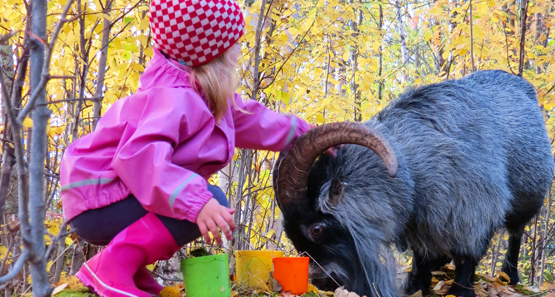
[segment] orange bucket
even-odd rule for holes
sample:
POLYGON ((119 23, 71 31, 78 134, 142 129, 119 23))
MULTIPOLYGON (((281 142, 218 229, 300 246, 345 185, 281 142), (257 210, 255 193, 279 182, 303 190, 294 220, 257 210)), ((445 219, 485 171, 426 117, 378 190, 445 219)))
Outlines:
POLYGON ((278 257, 273 259, 274 268, 273 277, 281 286, 282 288, 281 292, 289 292, 295 295, 302 295, 308 291, 309 263, 309 257, 278 257))

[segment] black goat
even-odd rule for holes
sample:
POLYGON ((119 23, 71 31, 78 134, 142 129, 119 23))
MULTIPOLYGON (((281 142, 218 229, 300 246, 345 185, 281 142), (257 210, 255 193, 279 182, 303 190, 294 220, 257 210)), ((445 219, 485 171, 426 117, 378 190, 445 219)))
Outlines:
MULTIPOLYGON (((540 209, 552 181, 554 164, 549 140, 533 86, 522 78, 500 71, 480 71, 463 78, 425 86, 408 91, 363 125, 354 123, 337 123, 320 126, 300 137, 290 152, 282 152, 274 178, 276 197, 284 215, 284 228, 297 250, 307 252, 340 284, 361 295, 391 297, 402 295, 396 287, 393 270, 388 263, 392 244, 413 250, 413 268, 406 281, 404 290, 408 295, 422 289, 425 295, 431 284, 431 267, 453 259, 456 267, 455 281, 448 293, 457 296, 475 296, 473 287, 475 267, 485 253, 493 233, 504 226, 510 233, 509 246, 502 270, 510 276, 511 284, 519 282, 517 264, 521 238, 525 225, 540 209), (340 144, 349 144, 338 149, 335 157, 321 153, 327 149, 340 144)), ((315 280, 316 284, 326 288, 336 284, 328 278, 315 280)))

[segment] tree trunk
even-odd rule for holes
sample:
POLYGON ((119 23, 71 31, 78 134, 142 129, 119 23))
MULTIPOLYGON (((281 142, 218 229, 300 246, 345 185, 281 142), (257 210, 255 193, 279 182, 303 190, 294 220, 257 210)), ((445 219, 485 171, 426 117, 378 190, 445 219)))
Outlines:
MULTIPOLYGON (((65 248, 66 246, 64 237, 61 237, 58 242, 56 257, 55 268, 53 274, 54 272, 54 281, 52 282, 56 283, 60 281, 61 275, 62 272, 65 265, 65 248)), ((60 230, 61 233, 65 230, 60 230)))
POLYGON ((84 244, 81 240, 77 240, 74 244, 74 249, 71 264, 70 271, 69 275, 75 275, 79 270, 83 262, 83 256, 84 244))
POLYGON ((379 4, 378 2, 379 12, 378 31, 380 36, 380 40, 381 40, 379 48, 379 63, 378 68, 379 66, 378 73, 379 78, 378 83, 378 103, 379 105, 383 98, 383 94, 384 82, 382 77, 383 71, 383 34, 382 30, 383 24, 383 4, 381 1, 379 4))
POLYGON ((472 0, 469 0, 469 15, 470 35, 470 39, 471 45, 470 43, 471 49, 471 60, 472 72, 476 71, 476 69, 474 59, 474 47, 473 28, 473 11, 472 0))
POLYGON ((406 41, 406 33, 404 27, 403 19, 402 14, 402 6, 403 8, 402 0, 395 0, 396 15, 397 29, 399 34, 399 38, 401 47, 401 65, 398 66, 401 70, 401 81, 403 84, 407 83, 407 76, 406 67, 408 63, 408 51, 406 41))
POLYGON ((255 36, 255 46, 254 55, 255 59, 253 67, 254 67, 253 76, 253 87, 251 95, 251 99, 256 100, 258 96, 258 92, 260 88, 260 78, 259 68, 261 60, 260 52, 261 50, 261 41, 263 28, 264 26, 265 12, 267 0, 262 0, 260 11, 258 15, 258 19, 255 36))
POLYGON ((500 249, 501 251, 501 246, 503 242, 503 238, 505 233, 505 230, 503 230, 499 233, 498 240, 498 244, 492 248, 492 260, 490 268, 491 270, 490 276, 494 277, 495 275, 496 264, 498 260, 500 249))
POLYGON ((359 86, 357 82, 358 61, 358 57, 359 53, 357 40, 359 35, 359 26, 362 22, 363 12, 360 10, 355 9, 354 12, 356 18, 352 25, 353 35, 353 40, 355 40, 355 47, 352 49, 350 54, 352 63, 351 93, 354 98, 354 121, 359 123, 362 119, 361 114, 361 102, 360 93, 358 89, 359 86))
MULTIPOLYGON (((6 202, 9 190, 13 166, 15 165, 15 160, 13 146, 10 142, 13 142, 9 127, 7 114, 4 113, 2 117, 5 124, 4 128, 2 146, 2 167, 0 177, 0 224, 4 223, 3 218, 6 202)), ((10 93, 10 98, 6 98, 5 100, 11 100, 11 95, 13 92, 13 82, 15 78, 14 68, 13 53, 8 41, 0 44, 0 71, 3 71, 4 81, 6 87, 10 93)))
POLYGON ((89 63, 89 58, 90 42, 89 46, 85 37, 85 27, 86 29, 85 20, 86 16, 81 9, 82 5, 80 0, 77 0, 78 11, 82 15, 79 17, 80 47, 80 51, 82 67, 79 75, 80 79, 79 88, 79 99, 75 110, 74 115, 75 126, 73 127, 72 140, 76 140, 78 136, 79 124, 85 96, 86 81, 88 72, 89 63))
MULTIPOLYGON (((104 92, 103 90, 106 70, 108 47, 110 39, 110 34, 112 23, 107 18, 103 18, 103 26, 100 56, 98 70, 98 78, 97 82, 96 89, 94 96, 97 99, 94 101, 93 112, 93 129, 96 129, 97 122, 100 119, 103 99, 102 99, 104 92)), ((108 0, 108 2, 104 11, 104 14, 109 15, 111 10, 112 0, 108 0)))
POLYGON ((546 256, 547 250, 546 252, 548 242, 551 211, 551 205, 553 200, 552 197, 552 193, 551 188, 548 192, 546 209, 546 213, 543 231, 543 236, 541 240, 542 244, 541 253, 540 271, 538 287, 542 285, 544 280, 544 274, 546 266, 546 256))
MULTIPOLYGON (((46 107, 46 94, 45 89, 40 86, 41 78, 48 73, 42 69, 47 69, 48 65, 44 66, 45 50, 45 45, 34 37, 31 42, 31 57, 30 88, 34 94, 38 88, 43 88, 39 91, 32 117, 33 121, 33 130, 31 152, 31 156, 29 164, 29 193, 30 197, 29 202, 31 233, 31 242, 30 261, 29 261, 33 287, 33 295, 38 297, 49 296, 51 291, 49 281, 46 270, 44 235, 46 231, 44 224, 45 216, 44 183, 44 164, 46 152, 47 137, 46 130, 51 111, 46 107)), ((46 24, 47 0, 33 0, 32 7, 32 33, 43 40, 47 40, 46 33, 46 24)))
POLYGON ((521 27, 520 50, 519 65, 518 75, 522 77, 524 68, 525 54, 526 32, 527 14, 528 4, 528 0, 522 0, 521 5, 520 13, 521 13, 520 19, 521 27))

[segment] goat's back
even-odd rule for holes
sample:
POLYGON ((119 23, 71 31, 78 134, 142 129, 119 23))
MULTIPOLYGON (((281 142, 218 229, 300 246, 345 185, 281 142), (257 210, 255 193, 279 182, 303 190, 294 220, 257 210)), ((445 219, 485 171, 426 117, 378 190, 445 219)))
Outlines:
POLYGON ((454 252, 481 257, 494 231, 511 220, 529 220, 540 207, 553 175, 553 160, 550 143, 533 86, 523 79, 502 71, 480 71, 459 80, 453 80, 422 87, 406 92, 368 123, 372 128, 379 130, 390 139, 404 156, 405 164, 415 185, 413 217, 409 225, 408 240, 412 248, 423 252, 450 254, 454 252), (510 215, 523 212, 527 215, 510 215))

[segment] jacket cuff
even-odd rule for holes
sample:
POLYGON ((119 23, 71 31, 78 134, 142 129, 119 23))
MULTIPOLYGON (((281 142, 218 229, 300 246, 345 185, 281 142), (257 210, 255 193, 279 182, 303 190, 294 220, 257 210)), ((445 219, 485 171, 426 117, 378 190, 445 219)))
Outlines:
POLYGON ((201 210, 204 206, 213 196, 211 192, 207 190, 206 190, 201 194, 199 195, 198 199, 195 199, 195 201, 191 203, 190 208, 187 213, 185 217, 185 219, 196 224, 197 219, 199 214, 201 210))
POLYGON ((287 138, 287 140, 283 149, 284 150, 290 150, 299 136, 307 132, 310 128, 310 127, 307 122, 299 118, 295 115, 291 114, 286 114, 285 116, 287 117, 291 120, 291 124, 289 132, 287 138))

